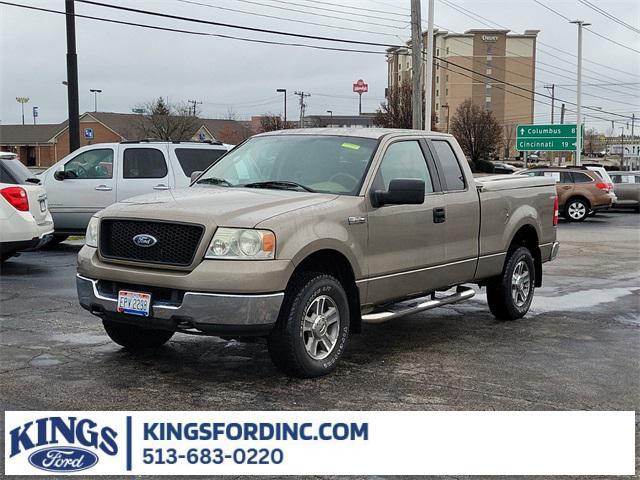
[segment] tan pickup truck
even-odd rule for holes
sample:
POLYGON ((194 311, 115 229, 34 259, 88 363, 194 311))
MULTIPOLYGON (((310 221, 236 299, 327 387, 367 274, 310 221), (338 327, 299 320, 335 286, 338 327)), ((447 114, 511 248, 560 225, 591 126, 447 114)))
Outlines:
POLYGON ((542 279, 542 264, 556 257, 557 201, 554 180, 542 177, 492 176, 474 180, 459 144, 449 135, 408 130, 366 129, 306 129, 266 133, 248 139, 203 173, 198 172, 191 187, 132 198, 104 209, 91 220, 78 261, 77 289, 81 305, 102 320, 107 333, 115 342, 129 349, 159 347, 178 332, 238 338, 255 335, 267 337, 270 355, 277 367, 294 376, 313 377, 330 372, 344 353, 350 333, 358 333, 362 323, 392 321, 402 316, 471 298, 475 291, 463 283, 486 287, 490 311, 500 319, 515 319, 524 316, 542 279))

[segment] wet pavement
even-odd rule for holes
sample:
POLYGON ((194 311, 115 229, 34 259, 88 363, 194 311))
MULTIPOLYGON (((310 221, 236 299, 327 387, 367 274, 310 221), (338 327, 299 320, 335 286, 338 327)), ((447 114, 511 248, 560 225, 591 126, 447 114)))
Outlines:
POLYGON ((102 329, 100 320, 78 307, 75 290, 75 259, 79 246, 67 242, 52 250, 24 254, 5 263, 0 280, 0 402, 2 409, 93 410, 192 410, 277 410, 281 409, 388 410, 640 410, 640 214, 607 212, 579 224, 560 223, 560 258, 544 267, 544 286, 537 291, 531 311, 524 319, 512 322, 495 321, 487 309, 483 292, 467 303, 440 308, 381 325, 364 326, 362 334, 354 336, 335 374, 311 381, 287 378, 271 365, 264 342, 248 343, 177 334, 163 349, 141 354, 128 353, 110 341, 102 329))

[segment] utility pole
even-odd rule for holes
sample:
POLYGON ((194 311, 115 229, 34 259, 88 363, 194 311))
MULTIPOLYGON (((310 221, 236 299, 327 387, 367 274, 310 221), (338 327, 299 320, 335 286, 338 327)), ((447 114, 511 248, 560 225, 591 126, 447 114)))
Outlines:
POLYGON ((550 92, 551 96, 551 124, 554 124, 554 114, 555 94, 555 84, 550 84, 552 85, 545 85, 545 88, 550 92))
POLYGON ((563 124, 564 124, 565 112, 565 103, 562 103, 561 108, 561 119, 560 123, 563 124))
POLYGON ((100 89, 90 89, 90 93, 94 93, 94 112, 97 112, 97 97, 98 93, 102 93, 102 90, 100 89))
POLYGON ((623 170, 624 170, 624 126, 622 126, 621 128, 620 126, 621 132, 621 152, 620 169, 623 170))
POLYGON ((581 100, 582 90, 582 27, 592 25, 581 20, 576 20, 569 23, 578 24, 578 47, 577 70, 577 103, 576 138, 576 149, 575 166, 581 166, 581 154, 582 146, 581 142, 582 138, 581 100))
POLYGON ((197 105, 202 105, 203 102, 202 101, 192 100, 188 100, 187 103, 191 104, 189 111, 190 116, 196 116, 197 109, 197 105))
POLYGON ((300 115, 299 126, 300 128, 304 128, 304 120, 306 105, 304 100, 306 97, 310 97, 311 95, 310 93, 306 93, 303 91, 295 91, 294 94, 299 96, 300 97, 299 101, 300 107, 300 115))
POLYGON ((283 114, 284 118, 284 124, 286 128, 287 120, 287 90, 282 88, 279 88, 275 90, 278 93, 283 93, 284 103, 284 110, 283 114))
POLYGON ((421 64, 422 54, 422 40, 420 0, 411 0, 411 14, 412 36, 411 46, 412 50, 412 127, 415 129, 422 129, 422 84, 421 80, 422 72, 421 64))
POLYGON ((634 139, 635 139, 634 130, 635 117, 635 113, 632 114, 631 131, 631 138, 634 139))
POLYGON ((76 45, 75 22, 75 9, 74 0, 65 0, 66 26, 67 56, 66 54, 67 68, 67 80, 69 127, 69 142, 70 152, 74 151, 80 147, 79 99, 78 92, 78 75, 76 45))
POLYGON ((16 97, 16 101, 21 104, 22 118, 22 125, 26 124, 25 123, 24 109, 24 105, 29 102, 30 99, 27 97, 16 97))
POLYGON ((434 4, 434 0, 429 0, 428 5, 428 18, 427 41, 426 49, 427 49, 425 72, 425 103, 424 122, 426 131, 431 131, 432 107, 433 63, 433 55, 434 47, 433 42, 434 4))

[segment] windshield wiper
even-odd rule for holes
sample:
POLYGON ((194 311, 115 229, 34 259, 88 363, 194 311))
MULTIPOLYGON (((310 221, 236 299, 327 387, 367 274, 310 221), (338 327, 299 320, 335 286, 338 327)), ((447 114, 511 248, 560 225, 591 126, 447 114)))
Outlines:
POLYGON ((208 177, 206 178, 202 178, 197 181, 196 184, 201 184, 222 185, 230 187, 233 185, 225 179, 216 177, 208 177))
POLYGON ((277 180, 271 180, 269 181, 253 182, 240 186, 248 188, 272 188, 293 189, 291 188, 301 189, 308 192, 316 192, 311 188, 293 181, 277 180))

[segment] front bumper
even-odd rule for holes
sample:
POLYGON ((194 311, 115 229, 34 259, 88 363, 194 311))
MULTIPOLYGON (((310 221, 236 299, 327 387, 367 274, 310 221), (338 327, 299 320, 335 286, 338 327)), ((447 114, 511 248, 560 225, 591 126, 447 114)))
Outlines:
MULTIPOLYGON (((151 299, 150 317, 142 317, 117 313, 117 294, 101 291, 100 282, 77 274, 77 290, 81 306, 96 315, 116 321, 152 328, 161 328, 189 333, 230 334, 264 334, 270 331, 277 319, 285 293, 235 295, 185 291, 180 303, 167 303, 154 300, 153 293, 151 299)), ((140 285, 139 290, 145 292, 145 287, 140 285)))

